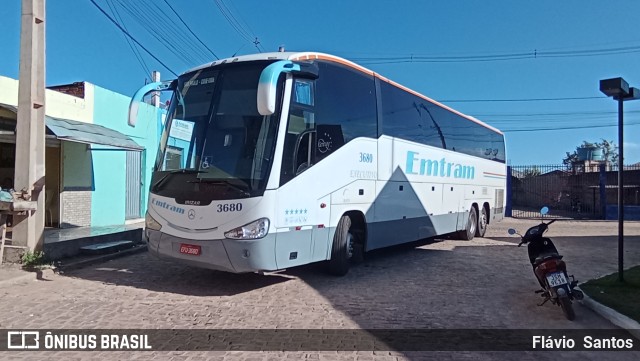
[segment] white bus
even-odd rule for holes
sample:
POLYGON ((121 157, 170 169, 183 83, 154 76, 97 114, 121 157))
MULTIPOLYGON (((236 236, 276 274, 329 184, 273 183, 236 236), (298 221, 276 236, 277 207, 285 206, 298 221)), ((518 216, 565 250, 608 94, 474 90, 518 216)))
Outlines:
POLYGON ((351 262, 367 251, 451 233, 465 240, 484 235, 489 224, 503 217, 506 181, 505 144, 502 132, 340 57, 315 52, 291 53, 281 52, 243 56, 217 61, 189 70, 171 82, 153 83, 141 88, 132 99, 128 123, 134 127, 138 104, 146 93, 165 90, 173 92, 151 182, 145 234, 151 254, 196 266, 237 273, 279 270, 319 261, 327 261, 329 272, 336 275, 346 275, 351 262))

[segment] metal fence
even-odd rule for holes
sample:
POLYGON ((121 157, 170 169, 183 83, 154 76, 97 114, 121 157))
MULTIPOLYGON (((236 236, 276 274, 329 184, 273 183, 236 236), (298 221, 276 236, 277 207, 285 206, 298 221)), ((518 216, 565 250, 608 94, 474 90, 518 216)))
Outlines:
MULTIPOLYGON (((539 211, 541 207, 545 206, 549 207, 553 216, 575 219, 617 219, 617 210, 618 174, 616 166, 601 164, 582 164, 578 165, 552 165, 508 166, 508 208, 511 212, 511 217, 522 218, 540 217, 539 211)), ((634 219, 640 219, 640 163, 624 167, 624 192, 625 218, 634 219)))

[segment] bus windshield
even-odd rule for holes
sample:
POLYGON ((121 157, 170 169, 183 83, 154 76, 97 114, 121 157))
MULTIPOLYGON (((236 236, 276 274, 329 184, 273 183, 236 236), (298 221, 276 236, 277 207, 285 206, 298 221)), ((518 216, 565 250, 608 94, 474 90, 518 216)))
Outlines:
POLYGON ((178 199, 198 200, 198 204, 204 204, 216 199, 233 199, 261 195, 264 191, 273 156, 277 131, 277 115, 261 116, 257 109, 257 85, 261 72, 268 63, 253 63, 249 65, 241 64, 204 68, 179 77, 176 90, 171 101, 165 127, 161 138, 155 172, 151 184, 151 193, 178 199))

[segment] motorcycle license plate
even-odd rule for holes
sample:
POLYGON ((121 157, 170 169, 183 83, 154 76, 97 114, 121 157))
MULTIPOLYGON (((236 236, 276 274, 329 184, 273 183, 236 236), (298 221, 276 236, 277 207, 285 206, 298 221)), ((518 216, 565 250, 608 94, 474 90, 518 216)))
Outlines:
POLYGON ((555 287, 567 284, 567 281, 565 276, 563 272, 553 272, 555 273, 548 274, 546 277, 548 282, 551 287, 555 287))
POLYGON ((185 254, 197 256, 201 254, 201 246, 197 245, 183 244, 181 244, 179 249, 180 253, 185 254))

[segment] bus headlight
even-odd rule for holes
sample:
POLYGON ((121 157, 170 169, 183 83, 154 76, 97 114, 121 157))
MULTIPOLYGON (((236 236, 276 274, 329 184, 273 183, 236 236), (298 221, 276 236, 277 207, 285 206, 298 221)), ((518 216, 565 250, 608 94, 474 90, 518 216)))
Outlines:
POLYGON ((240 227, 233 229, 229 231, 224 234, 226 238, 243 240, 248 239, 257 239, 262 238, 266 236, 268 232, 270 223, 269 219, 265 218, 262 218, 255 221, 240 227))
POLYGON ((147 212, 145 218, 145 229, 148 229, 158 231, 161 229, 162 225, 158 222, 147 212))

